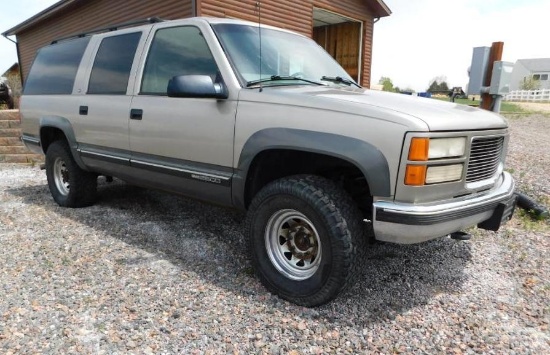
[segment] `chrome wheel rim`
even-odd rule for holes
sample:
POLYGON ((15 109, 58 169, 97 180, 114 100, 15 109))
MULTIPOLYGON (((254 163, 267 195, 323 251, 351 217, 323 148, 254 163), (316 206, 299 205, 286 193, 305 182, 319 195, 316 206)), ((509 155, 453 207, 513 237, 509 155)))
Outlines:
POLYGON ((267 224, 265 235, 265 246, 269 257, 273 265, 281 274, 290 279, 295 280, 304 280, 313 276, 318 269, 322 258, 322 251, 320 238, 312 222, 303 214, 295 210, 288 209, 278 211, 272 215, 267 224))
POLYGON ((63 159, 59 158, 56 158, 53 165, 53 176, 55 184, 57 189, 62 195, 67 196, 69 193, 70 188, 69 179, 69 172, 63 159))

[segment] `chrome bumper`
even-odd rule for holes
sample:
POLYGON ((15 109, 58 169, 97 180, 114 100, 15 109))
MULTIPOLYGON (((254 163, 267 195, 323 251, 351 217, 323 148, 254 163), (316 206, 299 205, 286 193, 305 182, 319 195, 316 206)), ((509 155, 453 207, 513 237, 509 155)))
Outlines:
POLYGON ((376 201, 373 205, 373 226, 376 239, 383 241, 404 244, 418 243, 443 236, 481 223, 483 228, 483 222, 490 221, 491 229, 496 230, 500 226, 500 222, 510 218, 515 204, 514 181, 509 173, 504 172, 499 180, 499 185, 492 190, 475 195, 468 196, 450 201, 416 204, 410 204, 391 201, 376 201), (498 221, 495 228, 495 220, 498 221))

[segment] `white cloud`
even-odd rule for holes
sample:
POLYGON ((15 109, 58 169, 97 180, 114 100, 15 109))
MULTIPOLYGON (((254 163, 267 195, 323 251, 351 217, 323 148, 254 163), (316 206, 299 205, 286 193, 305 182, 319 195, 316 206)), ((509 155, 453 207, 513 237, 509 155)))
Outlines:
POLYGON ((386 0, 394 14, 387 18, 383 18, 375 25, 374 36, 372 81, 376 82, 381 76, 388 76, 401 88, 410 87, 418 91, 424 91, 428 86, 431 79, 440 75, 447 76, 449 86, 466 86, 468 80, 467 69, 470 64, 473 47, 491 46, 492 42, 504 41, 504 51, 503 60, 514 62, 522 58, 550 57, 550 47, 546 46, 543 35, 550 12, 550 2, 534 0, 529 2, 516 0, 487 0, 483 1, 471 0, 456 1, 428 0, 386 0))

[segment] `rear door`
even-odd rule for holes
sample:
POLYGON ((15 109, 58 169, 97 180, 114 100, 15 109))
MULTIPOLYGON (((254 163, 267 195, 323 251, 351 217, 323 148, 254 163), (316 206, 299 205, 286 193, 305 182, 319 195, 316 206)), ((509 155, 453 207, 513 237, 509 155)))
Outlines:
POLYGON ((140 30, 133 29, 112 35, 105 35, 97 42, 93 63, 87 74, 87 79, 82 81, 82 87, 78 89, 84 93, 80 100, 78 110, 78 119, 75 125, 76 134, 79 142, 79 150, 83 159, 88 166, 99 171, 109 171, 116 174, 121 165, 129 166, 130 153, 129 146, 128 125, 130 105, 132 97, 129 88, 133 88, 135 74, 139 55, 146 39, 146 33, 140 30))

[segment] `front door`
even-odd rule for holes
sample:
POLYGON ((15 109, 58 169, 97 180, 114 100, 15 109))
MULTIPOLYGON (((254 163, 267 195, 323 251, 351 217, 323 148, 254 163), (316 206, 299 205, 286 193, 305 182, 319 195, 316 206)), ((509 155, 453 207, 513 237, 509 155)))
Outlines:
POLYGON ((132 99, 129 128, 130 148, 132 152, 131 165, 139 169, 148 180, 153 179, 164 188, 196 197, 212 200, 224 203, 230 199, 230 179, 232 174, 234 129, 237 101, 221 100, 209 98, 173 98, 167 96, 167 84, 172 77, 182 75, 210 75, 214 81, 222 80, 217 65, 206 42, 199 29, 194 26, 159 28, 155 33, 144 66, 139 94, 132 99))

